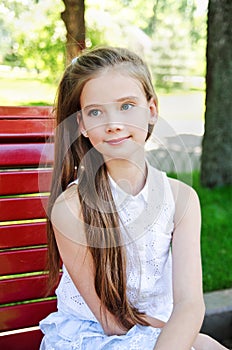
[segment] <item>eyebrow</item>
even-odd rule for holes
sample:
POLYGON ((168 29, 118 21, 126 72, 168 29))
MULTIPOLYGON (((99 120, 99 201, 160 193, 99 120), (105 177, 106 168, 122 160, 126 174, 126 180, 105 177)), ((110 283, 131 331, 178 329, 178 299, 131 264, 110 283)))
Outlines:
POLYGON ((129 100, 137 101, 140 99, 136 96, 125 96, 120 98, 119 98, 111 102, 101 103, 97 103, 88 105, 84 107, 83 106, 83 110, 91 108, 101 107, 99 106, 105 105, 111 103, 117 102, 121 102, 129 100))
POLYGON ((115 100, 115 102, 121 102, 125 100, 133 100, 137 101, 140 99, 136 96, 124 96, 126 97, 122 97, 120 98, 115 100))

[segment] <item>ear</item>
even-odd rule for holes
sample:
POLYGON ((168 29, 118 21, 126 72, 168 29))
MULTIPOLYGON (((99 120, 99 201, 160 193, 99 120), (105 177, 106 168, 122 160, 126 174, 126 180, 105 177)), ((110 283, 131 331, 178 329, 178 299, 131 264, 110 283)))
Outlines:
POLYGON ((77 124, 80 125, 80 121, 82 120, 82 115, 81 111, 78 111, 76 114, 77 124))
POLYGON ((85 129, 82 117, 81 112, 78 112, 77 115, 77 121, 79 128, 80 133, 85 137, 89 137, 88 136, 86 129, 85 129))
POLYGON ((148 105, 149 105, 150 115, 149 124, 155 124, 157 122, 158 116, 158 111, 157 102, 155 98, 153 97, 152 97, 149 102, 148 105))

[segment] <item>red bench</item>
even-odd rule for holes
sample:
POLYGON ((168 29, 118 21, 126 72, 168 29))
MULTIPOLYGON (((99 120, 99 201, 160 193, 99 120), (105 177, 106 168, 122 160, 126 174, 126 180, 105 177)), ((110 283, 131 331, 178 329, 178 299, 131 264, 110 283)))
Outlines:
POLYGON ((0 107, 0 276, 0 349, 7 350, 38 350, 42 335, 38 327, 39 321, 51 312, 56 310, 56 302, 54 293, 45 298, 47 275, 44 271, 46 259, 46 206, 50 184, 53 159, 53 140, 54 122, 51 107, 0 107))

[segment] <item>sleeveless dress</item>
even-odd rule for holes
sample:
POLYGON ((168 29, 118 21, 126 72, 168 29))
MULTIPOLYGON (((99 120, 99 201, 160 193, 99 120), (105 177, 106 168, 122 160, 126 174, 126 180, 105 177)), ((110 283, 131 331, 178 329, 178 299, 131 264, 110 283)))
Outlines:
MULTIPOLYGON (((148 315, 167 322, 171 314, 173 306, 172 283, 172 271, 171 242, 174 225, 173 221, 175 208, 172 192, 166 174, 154 168, 148 164, 148 172, 146 184, 139 194, 135 196, 126 194, 109 176, 113 197, 120 217, 122 234, 126 249, 127 263, 127 293, 129 301, 136 307, 148 315)), ((41 343, 40 350, 139 350, 149 350, 153 349, 162 329, 147 326, 135 325, 124 335, 119 336, 115 335, 111 336, 105 335, 101 326, 73 283, 64 265, 62 277, 56 292, 58 305, 58 311, 51 314, 40 322, 40 328, 45 335, 41 343)))

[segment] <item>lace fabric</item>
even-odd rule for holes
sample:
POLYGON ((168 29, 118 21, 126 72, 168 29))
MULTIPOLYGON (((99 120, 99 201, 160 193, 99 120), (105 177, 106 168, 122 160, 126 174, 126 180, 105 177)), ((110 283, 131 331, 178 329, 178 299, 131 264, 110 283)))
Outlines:
MULTIPOLYGON (((149 164, 148 169, 148 176, 146 184, 142 191, 136 196, 128 195, 113 183, 111 178, 113 196, 122 222, 121 228, 125 242, 127 258, 127 292, 130 302, 140 310, 151 316, 167 321, 171 314, 173 301, 172 292, 172 263, 170 247, 173 229, 174 201, 168 179, 165 174, 153 168, 149 164)), ((78 315, 82 319, 97 321, 95 317, 89 308, 73 283, 67 271, 64 266, 63 275, 60 284, 57 290, 58 304, 59 310, 78 315)))

